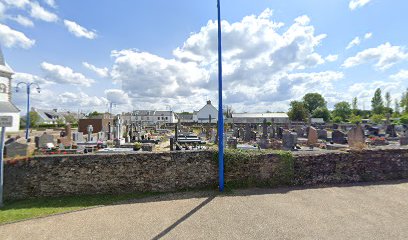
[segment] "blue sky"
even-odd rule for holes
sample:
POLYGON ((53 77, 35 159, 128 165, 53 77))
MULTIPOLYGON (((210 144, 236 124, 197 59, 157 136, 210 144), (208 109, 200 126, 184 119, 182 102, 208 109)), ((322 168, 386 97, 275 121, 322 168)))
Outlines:
MULTIPOLYGON (((128 111, 134 109, 162 109, 171 108, 178 111, 190 111, 200 109, 208 98, 216 104, 216 40, 215 35, 216 1, 158 0, 153 1, 63 0, 0 0, 0 43, 7 62, 16 73, 14 81, 39 81, 44 91, 40 94, 33 94, 33 106, 75 111, 107 110, 108 101, 116 103, 115 112, 128 111)), ((325 96, 331 108, 338 101, 351 101, 351 97, 358 97, 360 108, 370 109, 370 100, 376 87, 391 92, 393 98, 398 98, 408 85, 403 81, 408 79, 408 34, 406 30, 408 2, 401 0, 260 0, 256 1, 238 0, 222 0, 222 6, 225 78, 225 102, 237 111, 255 112, 264 111, 286 111, 291 100, 300 99, 306 92, 319 92, 325 96)), ((25 95, 20 93, 13 96, 14 102, 23 110, 25 105, 25 95)))

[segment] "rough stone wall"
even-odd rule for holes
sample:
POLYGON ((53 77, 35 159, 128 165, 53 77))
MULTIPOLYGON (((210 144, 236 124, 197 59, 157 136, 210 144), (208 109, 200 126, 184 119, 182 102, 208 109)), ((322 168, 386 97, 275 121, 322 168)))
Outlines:
POLYGON ((318 154, 310 155, 300 155, 295 157, 294 168, 294 184, 299 185, 309 185, 326 184, 347 183, 369 181, 376 181, 402 179, 408 178, 408 149, 383 149, 381 150, 369 150, 318 154))
MULTIPOLYGON (((6 199, 19 199, 50 196, 94 194, 113 194, 139 192, 164 192, 217 186, 218 176, 218 164, 212 151, 198 151, 197 152, 147 153, 99 155, 74 155, 34 157, 24 160, 12 160, 5 163, 4 195, 6 199)), ((371 150, 314 154, 297 154, 288 162, 283 162, 281 155, 271 154, 257 155, 240 160, 240 158, 226 159, 225 170, 225 182, 246 186, 306 185, 330 184, 366 181, 376 181, 408 178, 408 149, 386 149, 384 150, 371 150)))

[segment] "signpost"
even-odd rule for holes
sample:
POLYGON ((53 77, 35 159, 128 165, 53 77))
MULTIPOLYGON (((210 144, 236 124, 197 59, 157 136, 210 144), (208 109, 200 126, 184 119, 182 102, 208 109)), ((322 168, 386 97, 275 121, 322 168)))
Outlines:
POLYGON ((4 206, 3 205, 3 185, 4 175, 4 160, 3 162, 4 151, 5 133, 6 127, 12 127, 13 120, 12 116, 0 116, 0 125, 1 129, 0 142, 0 207, 4 206))

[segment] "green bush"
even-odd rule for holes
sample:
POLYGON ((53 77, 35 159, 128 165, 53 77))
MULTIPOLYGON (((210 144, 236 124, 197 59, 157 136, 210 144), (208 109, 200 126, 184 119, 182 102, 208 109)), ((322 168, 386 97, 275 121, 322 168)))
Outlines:
POLYGON ((408 123, 408 114, 404 114, 406 115, 401 116, 399 122, 400 120, 400 123, 407 125, 408 123))

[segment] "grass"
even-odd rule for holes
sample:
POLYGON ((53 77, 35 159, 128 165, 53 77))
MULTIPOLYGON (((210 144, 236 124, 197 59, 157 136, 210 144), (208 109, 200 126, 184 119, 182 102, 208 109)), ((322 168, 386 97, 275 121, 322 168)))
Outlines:
POLYGON ((0 224, 8 223, 28 219, 39 217, 42 217, 54 214, 68 212, 96 206, 109 205, 122 201, 142 198, 155 195, 151 193, 142 193, 138 194, 108 195, 77 196, 52 198, 44 198, 25 200, 6 202, 2 208, 0 208, 0 224))

